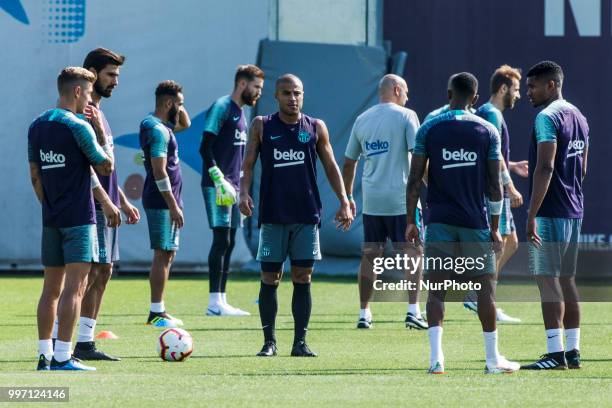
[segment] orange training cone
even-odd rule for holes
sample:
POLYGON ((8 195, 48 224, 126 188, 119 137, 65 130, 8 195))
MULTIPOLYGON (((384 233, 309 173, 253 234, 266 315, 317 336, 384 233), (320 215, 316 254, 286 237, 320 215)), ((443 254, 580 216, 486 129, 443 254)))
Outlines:
POLYGON ((119 338, 117 335, 116 335, 111 331, 101 331, 94 337, 97 339, 110 339, 115 340, 119 338))

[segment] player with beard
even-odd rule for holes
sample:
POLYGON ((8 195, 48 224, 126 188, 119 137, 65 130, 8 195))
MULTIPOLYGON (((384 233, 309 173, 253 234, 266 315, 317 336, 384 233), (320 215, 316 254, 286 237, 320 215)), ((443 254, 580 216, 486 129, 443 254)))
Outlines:
POLYGON ((150 273, 151 305, 147 323, 156 327, 171 328, 184 325, 182 321, 171 316, 166 311, 163 299, 165 286, 169 276, 170 266, 179 247, 179 229, 183 227, 182 177, 178 153, 178 146, 174 132, 188 128, 191 124, 189 117, 183 106, 184 99, 181 85, 171 80, 160 82, 155 91, 156 102, 155 111, 147 116, 140 124, 140 144, 144 154, 144 163, 146 174, 142 197, 142 202, 147 218, 151 248, 155 251, 150 273))
MULTIPOLYGON (((515 104, 520 98, 520 83, 521 75, 520 70, 503 64, 493 74, 490 81, 491 91, 491 96, 488 102, 479 107, 475 113, 495 126, 500 134, 501 140, 501 149, 503 160, 501 164, 502 184, 504 188, 504 197, 502 211, 499 222, 499 230, 503 240, 501 253, 497 259, 495 284, 496 284, 501 270, 506 263, 518 248, 518 240, 511 208, 520 207, 523 203, 523 198, 514 185, 509 172, 510 164, 510 141, 508 129, 502 113, 507 109, 513 109, 515 104)), ((520 319, 507 315, 501 308, 497 308, 497 321, 501 323, 520 323, 520 319)), ((471 291, 464 301, 464 307, 477 313, 477 303, 475 291, 471 291)), ((492 213, 489 208, 488 214, 492 213)))
MULTIPOLYGON (((82 360, 101 360, 118 361, 119 359, 96 349, 94 334, 97 318, 106 286, 111 277, 113 263, 119 259, 118 246, 118 227, 109 227, 100 203, 96 200, 95 205, 96 210, 98 247, 98 262, 94 263, 88 276, 87 288, 82 300, 81 313, 78 324, 77 342, 74 351, 74 356, 82 360)), ((109 125, 104 114, 100 109, 101 98, 109 98, 117 85, 121 66, 125 60, 123 56, 104 48, 97 48, 89 53, 86 57, 83 66, 97 76, 93 86, 92 99, 91 105, 85 109, 86 117, 91 118, 91 114, 98 114, 100 121, 90 121, 95 131, 99 143, 108 145, 112 152, 113 146, 113 136, 109 125), (96 126, 99 122, 102 127, 96 126)), ((96 171, 97 178, 113 204, 121 209, 127 217, 127 224, 133 224, 140 220, 138 209, 130 204, 122 190, 118 187, 116 167, 108 177, 96 171)), ((57 319, 56 321, 53 338, 57 338, 57 319)))
POLYGON ((241 217, 236 200, 239 189, 240 177, 240 170, 247 138, 247 125, 243 106, 254 106, 261 95, 264 81, 264 72, 255 65, 240 65, 235 74, 233 92, 216 100, 208 110, 205 122, 200 152, 203 159, 202 188, 209 225, 213 233, 213 239, 208 258, 209 272, 209 301, 206 316, 240 316, 251 314, 228 304, 226 296, 226 286, 228 278, 232 251, 234 247, 237 228, 241 226, 241 217))

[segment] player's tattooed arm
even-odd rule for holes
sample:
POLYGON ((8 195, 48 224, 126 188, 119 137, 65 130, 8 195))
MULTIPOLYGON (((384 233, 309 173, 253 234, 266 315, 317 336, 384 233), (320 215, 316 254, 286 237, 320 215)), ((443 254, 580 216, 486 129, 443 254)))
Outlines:
MULTIPOLYGON (((171 188, 166 188, 159 190, 164 200, 170 211, 170 215, 173 222, 177 224, 178 228, 182 228, 184 224, 184 218, 182 210, 179 206, 175 199, 171 188)), ((167 160, 166 156, 151 157, 151 165, 154 178, 156 182, 165 182, 169 185, 169 177, 166 170, 167 160)))
POLYGON ((184 105, 182 105, 179 110, 179 118, 177 123, 173 131, 176 133, 180 132, 190 127, 191 125, 191 120, 189 115, 184 105))
POLYGON ((328 180, 333 190, 336 194, 340 202, 340 208, 337 213, 335 218, 338 226, 344 230, 347 230, 354 219, 346 193, 340 170, 336 162, 331 144, 329 138, 328 129, 323 121, 318 120, 316 125, 317 139, 316 146, 318 155, 323 165, 328 180))
POLYGON ((44 197, 44 193, 40 171, 38 164, 30 161, 29 165, 30 169, 30 173, 31 183, 33 187, 35 193, 39 202, 42 203, 44 197))
POLYGON ((250 195, 250 191, 253 177, 253 171, 259 155, 262 140, 263 128, 263 120, 261 116, 256 116, 252 122, 249 131, 249 137, 242 166, 242 176, 240 180, 240 190, 239 207, 242 214, 246 216, 251 216, 254 204, 250 195))

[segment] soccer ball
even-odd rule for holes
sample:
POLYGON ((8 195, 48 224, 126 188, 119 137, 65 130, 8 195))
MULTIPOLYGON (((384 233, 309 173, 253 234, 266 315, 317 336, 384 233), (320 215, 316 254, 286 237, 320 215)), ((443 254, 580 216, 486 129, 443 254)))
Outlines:
POLYGON ((159 337, 157 345, 157 351, 162 360, 173 362, 177 361, 178 362, 186 360, 193 353, 193 343, 191 335, 185 330, 178 328, 171 328, 162 332, 159 337))

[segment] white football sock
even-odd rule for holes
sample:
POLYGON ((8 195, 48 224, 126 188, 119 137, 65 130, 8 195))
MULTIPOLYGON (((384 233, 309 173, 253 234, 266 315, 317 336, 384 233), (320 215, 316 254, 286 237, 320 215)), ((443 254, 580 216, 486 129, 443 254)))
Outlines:
POLYGON ((437 362, 444 363, 444 356, 442 350, 442 338, 443 328, 440 326, 428 327, 428 334, 430 345, 430 366, 432 366, 437 362))
POLYGON ((552 329, 546 330, 547 342, 547 353, 555 353, 564 351, 563 345, 562 328, 558 328, 556 329, 552 329))
POLYGON ((368 308, 364 308, 366 309, 360 309, 360 313, 359 317, 360 319, 364 318, 367 319, 371 319, 372 315, 370 309, 368 308))
POLYGON ((223 304, 222 295, 221 297, 221 292, 212 292, 210 293, 209 294, 209 307, 216 307, 219 305, 223 304))
POLYGON ((499 355, 498 346, 498 334, 496 330, 492 332, 483 332, 485 348, 486 362, 493 364, 497 364, 498 359, 499 355))
POLYGON ((563 332, 565 332, 566 346, 566 351, 570 351, 575 349, 578 350, 580 349, 580 328, 575 328, 573 329, 567 329, 563 332))
POLYGON ((165 307, 163 299, 161 302, 155 303, 152 302, 150 307, 150 311, 154 313, 161 313, 165 312, 165 307))
POLYGON ((84 317, 79 317, 78 329, 77 342, 88 342, 93 341, 94 337, 94 333, 96 324, 96 320, 90 318, 84 317))
POLYGON ((408 313, 410 313, 416 317, 419 318, 423 317, 421 315, 420 307, 418 303, 414 303, 416 304, 409 304, 408 307, 408 313))
POLYGON ((52 360, 51 359, 53 355, 53 344, 51 339, 46 339, 44 340, 39 340, 38 343, 38 353, 39 357, 42 353, 43 354, 47 360, 52 360))
POLYGON ((61 362, 67 361, 71 357, 72 351, 72 342, 64 342, 57 339, 55 345, 55 349, 53 355, 56 361, 61 362))
POLYGON ((225 305, 229 304, 227 303, 227 299, 226 292, 221 292, 221 302, 225 305))
POLYGON ((57 339, 58 333, 58 326, 59 328, 58 319, 56 315, 54 322, 54 324, 52 332, 52 339, 57 339))

